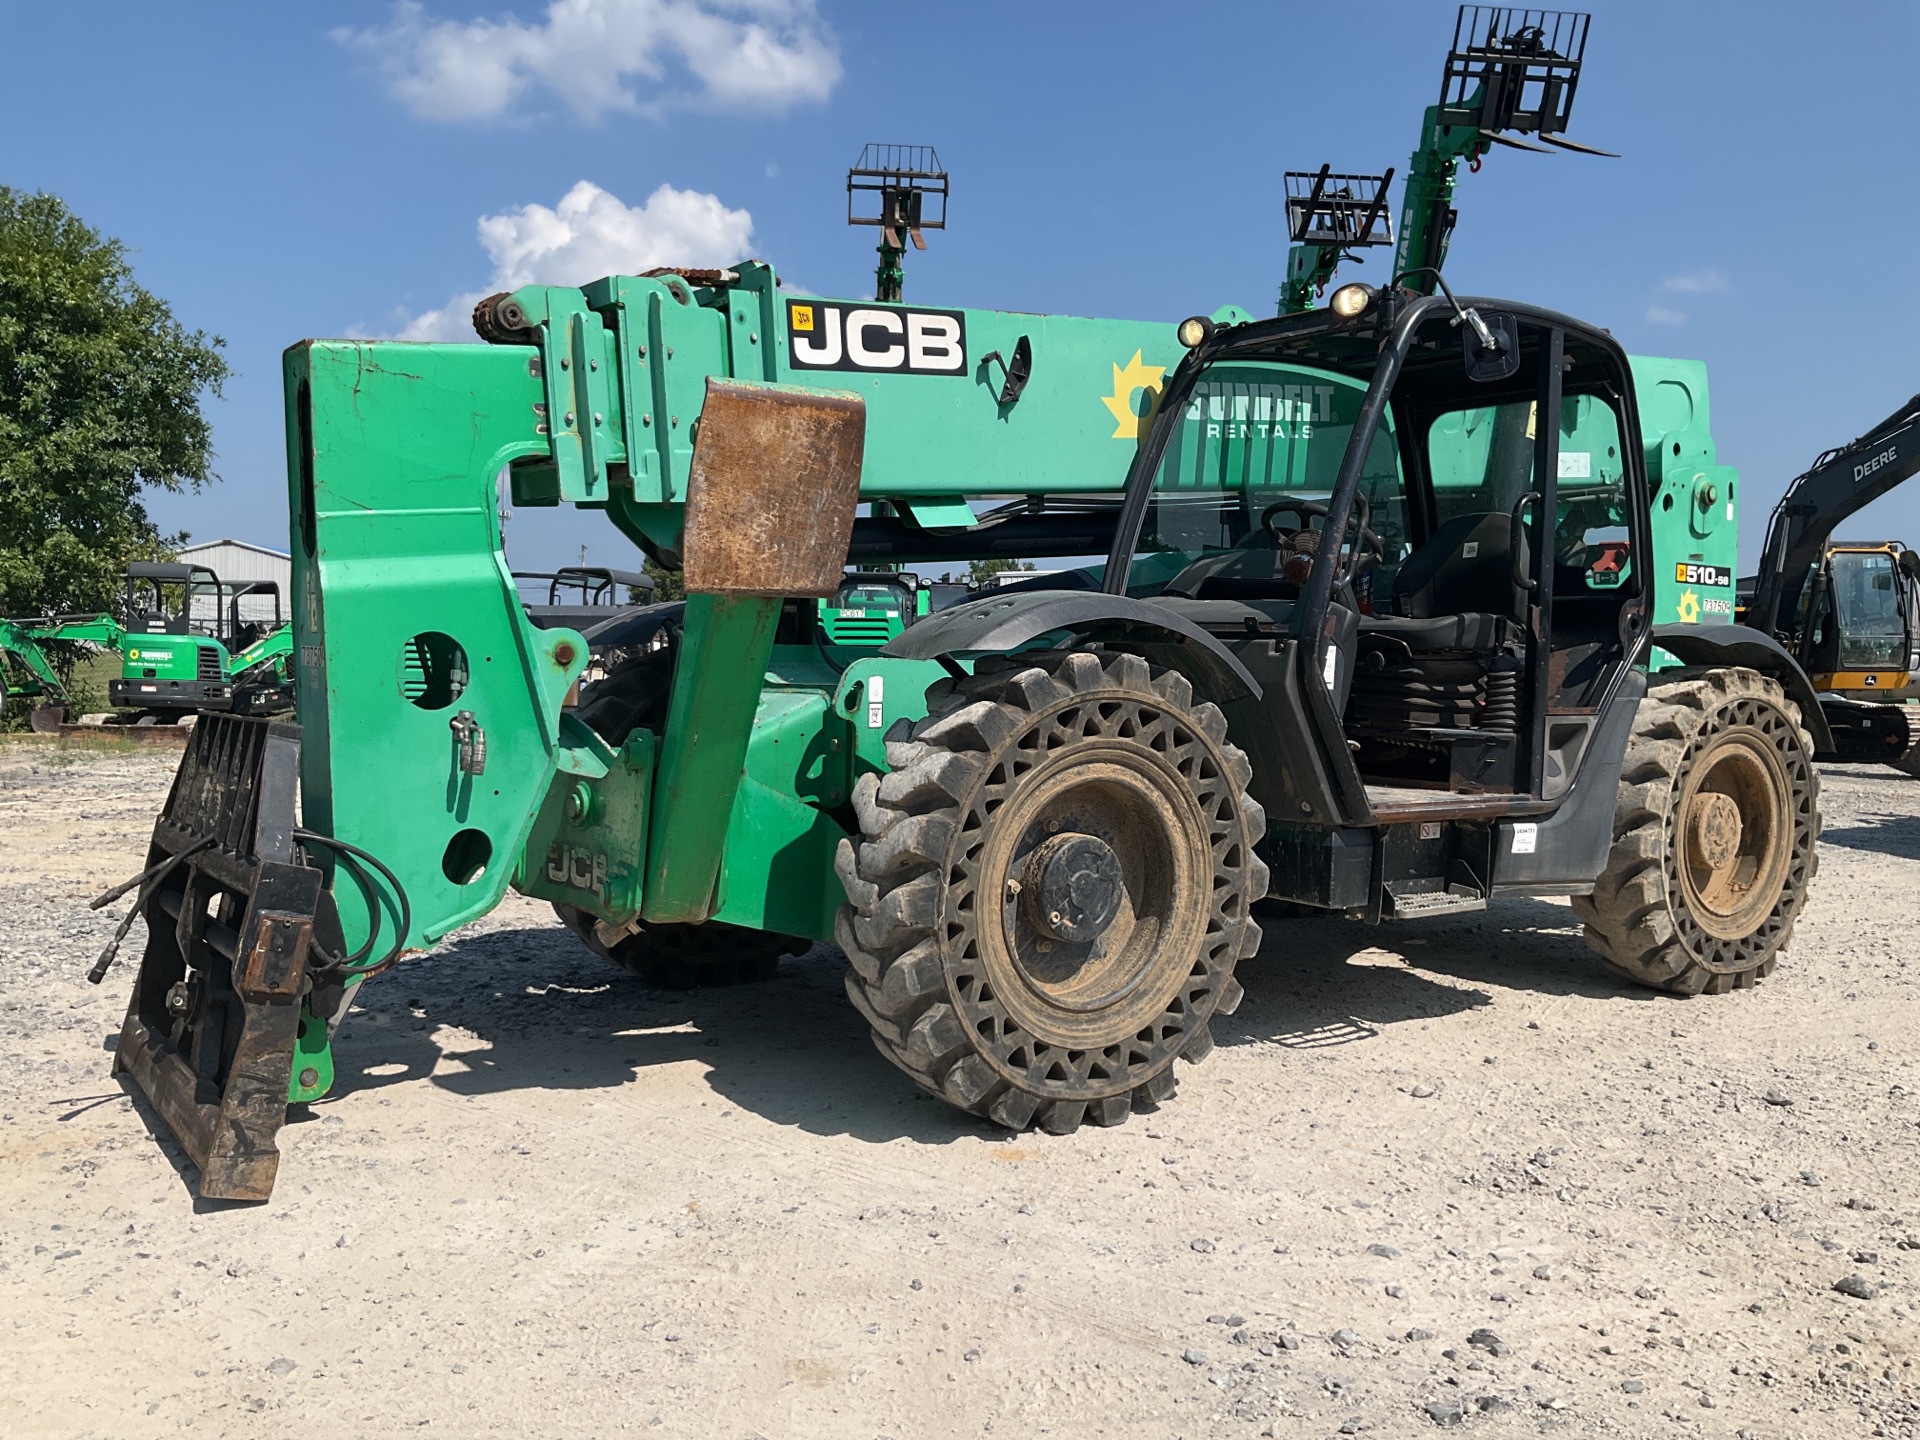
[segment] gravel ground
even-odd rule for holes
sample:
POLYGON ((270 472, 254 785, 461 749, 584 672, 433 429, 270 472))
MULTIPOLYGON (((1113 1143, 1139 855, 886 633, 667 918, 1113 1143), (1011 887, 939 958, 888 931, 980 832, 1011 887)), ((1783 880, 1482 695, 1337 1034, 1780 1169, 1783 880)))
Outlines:
POLYGON ((655 991, 592 958, 541 908, 520 900, 368 987, 340 1037, 337 1093, 284 1131, 278 1193, 268 1206, 196 1204, 180 1153, 107 1072, 130 974, 90 988, 83 975, 117 918, 83 902, 136 868, 175 759, 20 740, 0 743, 0 1429, 7 1436, 391 1434, 750 1437, 1417 1435, 1423 1433, 1816 1437, 1920 1435, 1912 1356, 1920 1310, 1920 1100, 1912 930, 1920 908, 1920 783, 1866 767, 1827 769, 1822 870, 1791 955, 1757 991, 1688 1002, 1625 988, 1584 949, 1564 903, 1508 900, 1481 915, 1376 931, 1334 920, 1275 922, 1261 956, 1240 969, 1249 998, 1169 1106, 1111 1131, 1009 1137, 918 1096, 872 1052, 827 947, 786 965, 771 984, 688 996, 655 991))

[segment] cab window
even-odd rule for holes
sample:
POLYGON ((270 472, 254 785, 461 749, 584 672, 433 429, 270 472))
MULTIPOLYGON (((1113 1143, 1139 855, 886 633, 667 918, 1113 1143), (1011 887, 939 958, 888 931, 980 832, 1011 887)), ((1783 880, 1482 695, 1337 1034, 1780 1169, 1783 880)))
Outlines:
MULTIPOLYGON (((1562 401, 1554 525, 1554 594, 1565 597, 1614 592, 1625 585, 1632 571, 1625 471, 1617 413, 1602 397, 1571 395, 1562 401)), ((1468 514, 1511 513, 1523 495, 1539 490, 1534 481, 1537 405, 1529 400, 1444 412, 1429 426, 1427 444, 1438 525, 1468 514)))
MULTIPOLYGON (((1131 589, 1167 580, 1203 560, 1236 552, 1284 556, 1289 548, 1310 554, 1325 526, 1322 510, 1331 494, 1366 389, 1346 377, 1280 363, 1238 362, 1214 366, 1198 383, 1163 455, 1143 528, 1131 589)), ((1388 426, 1382 426, 1369 450, 1361 483, 1370 528, 1384 538, 1388 567, 1396 564, 1406 549, 1406 506, 1395 442, 1388 426)), ((1278 594, 1286 590, 1285 563, 1239 567, 1272 580, 1278 594)), ((1370 576, 1374 593, 1385 593, 1392 570, 1370 576)))

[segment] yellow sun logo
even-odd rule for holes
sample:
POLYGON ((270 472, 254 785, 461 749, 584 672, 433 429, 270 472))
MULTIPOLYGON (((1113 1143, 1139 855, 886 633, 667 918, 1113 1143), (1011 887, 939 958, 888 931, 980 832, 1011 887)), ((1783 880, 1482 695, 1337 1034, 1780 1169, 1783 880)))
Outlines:
POLYGON ((1157 408, 1166 367, 1143 364, 1143 352, 1138 350, 1126 366, 1113 365, 1114 392, 1101 401, 1116 419, 1116 427, 1111 438, 1139 440, 1157 408), (1146 403, 1136 411, 1133 396, 1140 391, 1146 392, 1146 403))
POLYGON ((1701 601, 1693 590, 1689 589, 1682 592, 1678 604, 1678 618, 1682 623, 1693 624, 1698 623, 1701 617, 1701 601))

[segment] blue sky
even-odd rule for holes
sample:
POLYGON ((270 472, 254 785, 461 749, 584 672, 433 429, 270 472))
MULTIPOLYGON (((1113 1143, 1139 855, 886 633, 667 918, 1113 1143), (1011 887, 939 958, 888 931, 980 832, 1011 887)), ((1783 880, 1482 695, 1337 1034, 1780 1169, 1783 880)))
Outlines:
MULTIPOLYGON (((908 262, 908 296, 929 303, 1170 319, 1230 302, 1267 314, 1285 267, 1280 173, 1289 168, 1404 169, 1453 29, 1452 3, 919 4, 776 0, 442 0, 320 5, 0 3, 0 50, 12 58, 0 97, 0 184, 52 191, 133 250, 138 276, 189 324, 226 336, 236 377, 212 408, 221 485, 153 505, 164 527, 285 546, 279 351, 305 335, 438 333, 466 296, 535 272, 663 247, 677 256, 704 243, 768 259, 799 284, 830 295, 870 293, 873 233, 845 227, 843 173, 868 139, 934 143, 955 180, 951 228, 908 262)), ((1920 7, 1909 3, 1597 4, 1571 136, 1622 153, 1621 160, 1500 153, 1462 183, 1449 275, 1458 288, 1543 302, 1613 328, 1631 350, 1707 360, 1721 459, 1742 470, 1742 568, 1750 568, 1772 500, 1815 453, 1872 425, 1919 388, 1920 290, 1909 267, 1920 225, 1912 158, 1920 7)), ((632 559, 598 517, 560 515, 511 531, 517 565, 632 559)), ((1920 483, 1879 502, 1845 531, 1920 540, 1920 483)))

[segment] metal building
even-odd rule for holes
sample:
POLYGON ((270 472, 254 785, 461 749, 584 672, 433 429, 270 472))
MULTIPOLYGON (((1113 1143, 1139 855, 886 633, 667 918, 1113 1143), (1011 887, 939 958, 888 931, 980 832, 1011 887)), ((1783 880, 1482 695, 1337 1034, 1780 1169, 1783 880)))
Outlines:
MULTIPOLYGON (((177 552, 178 562, 204 566, 211 569, 229 586, 268 580, 278 585, 280 610, 283 617, 290 616, 291 590, 291 560, 287 553, 231 538, 190 544, 177 552)), ((271 602, 249 597, 241 602, 246 618, 266 619, 271 611, 271 602)), ((196 601, 196 620, 210 620, 213 616, 198 614, 202 606, 196 601)))

